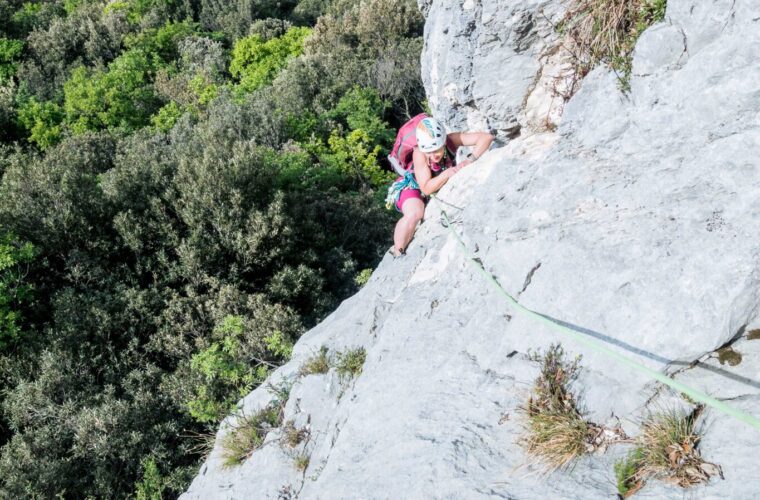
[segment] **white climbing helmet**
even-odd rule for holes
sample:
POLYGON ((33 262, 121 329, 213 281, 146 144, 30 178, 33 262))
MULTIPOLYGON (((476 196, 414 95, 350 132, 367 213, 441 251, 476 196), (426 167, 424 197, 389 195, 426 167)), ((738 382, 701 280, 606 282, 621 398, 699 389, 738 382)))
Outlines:
POLYGON ((418 147, 421 152, 426 153, 430 153, 439 149, 445 145, 446 137, 445 129, 439 121, 431 117, 426 117, 419 122, 416 128, 415 133, 418 147))

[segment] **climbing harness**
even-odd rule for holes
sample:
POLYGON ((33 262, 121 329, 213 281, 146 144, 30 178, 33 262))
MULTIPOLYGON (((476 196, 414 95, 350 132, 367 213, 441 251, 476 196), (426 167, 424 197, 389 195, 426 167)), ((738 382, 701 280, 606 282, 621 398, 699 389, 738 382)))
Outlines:
POLYGON ((405 172, 404 176, 389 187, 385 202, 387 209, 391 209, 399 199, 402 191, 407 188, 420 190, 419 186, 416 181, 412 170, 405 172))
MULTIPOLYGON (((442 218, 446 221, 444 225, 454 236, 469 262, 493 285, 518 312, 533 318, 566 335, 594 350, 610 357, 668 386, 688 396, 693 400, 704 404, 733 417, 755 428, 760 430, 760 419, 748 413, 741 411, 667 376, 660 372, 647 367, 611 349, 548 317, 523 306, 502 287, 492 274, 486 270, 481 260, 473 255, 469 250, 455 230, 445 210, 441 207, 442 218)), ((430 197, 441 203, 443 201, 433 193, 430 197)))

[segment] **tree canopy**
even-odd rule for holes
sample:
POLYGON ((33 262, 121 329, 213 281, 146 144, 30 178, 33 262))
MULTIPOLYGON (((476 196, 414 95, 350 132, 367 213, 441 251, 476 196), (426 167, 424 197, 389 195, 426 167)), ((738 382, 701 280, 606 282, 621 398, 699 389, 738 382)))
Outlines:
POLYGON ((197 436, 211 435, 239 400, 289 357, 296 340, 353 292, 390 246, 393 217, 381 201, 393 176, 383 161, 398 126, 421 109, 423 95, 419 72, 422 20, 413 0, 47 0, 40 2, 0 0, 0 395, 0 498, 123 498, 176 498, 196 473, 204 454, 197 436))

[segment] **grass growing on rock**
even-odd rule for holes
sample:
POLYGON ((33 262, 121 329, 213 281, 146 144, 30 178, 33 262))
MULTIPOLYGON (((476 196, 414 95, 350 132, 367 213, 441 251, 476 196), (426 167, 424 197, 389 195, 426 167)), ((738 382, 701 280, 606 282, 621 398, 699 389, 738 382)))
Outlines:
POLYGON ((646 481, 651 478, 661 479, 685 488, 709 481, 710 477, 717 475, 723 478, 720 466, 704 461, 698 448, 700 434, 696 427, 696 422, 703 409, 698 405, 695 410, 688 414, 675 410, 662 411, 650 414, 643 423, 641 435, 636 438, 636 446, 627 457, 617 463, 615 467, 619 493, 624 497, 630 496, 641 488, 646 481))
POLYGON ((295 427, 293 421, 288 421, 283 427, 283 432, 282 439, 284 444, 291 448, 294 448, 298 445, 307 437, 309 433, 307 429, 303 428, 299 428, 295 427))
POLYGON ((599 434, 599 427, 586 421, 583 417, 575 397, 568 386, 578 375, 580 368, 580 356, 571 361, 566 360, 563 349, 558 343, 550 347, 544 355, 537 354, 533 356, 533 360, 541 362, 541 372, 535 381, 532 393, 523 409, 526 416, 525 433, 520 441, 529 455, 543 464, 547 472, 568 466, 574 459, 594 449, 593 438, 599 434))
POLYGON ((275 391, 275 399, 265 407, 252 414, 241 412, 237 414, 229 432, 222 438, 223 464, 227 468, 239 465, 250 457, 252 453, 262 445, 268 433, 281 425, 284 417, 284 408, 289 395, 289 387, 270 388, 275 391))
POLYGON ((622 90, 626 92, 630 89, 630 80, 632 65, 632 53, 639 36, 651 25, 664 19, 667 0, 574 0, 563 19, 556 28, 559 32, 568 36, 572 42, 576 77, 579 81, 592 69, 600 63, 605 63, 618 73, 622 90))
POLYGON ((308 467, 310 463, 310 457, 305 454, 298 454, 294 459, 294 466, 298 472, 305 472, 308 467))
POLYGON ((304 362, 299 369, 299 376, 305 376, 315 374, 323 374, 328 372, 330 368, 330 364, 328 354, 328 350, 326 347, 322 346, 318 352, 304 362))
POLYGON ((341 353, 337 353, 336 358, 337 356, 335 367, 341 379, 351 379, 361 374, 366 357, 366 352, 364 348, 360 347, 361 348, 351 349, 341 353))

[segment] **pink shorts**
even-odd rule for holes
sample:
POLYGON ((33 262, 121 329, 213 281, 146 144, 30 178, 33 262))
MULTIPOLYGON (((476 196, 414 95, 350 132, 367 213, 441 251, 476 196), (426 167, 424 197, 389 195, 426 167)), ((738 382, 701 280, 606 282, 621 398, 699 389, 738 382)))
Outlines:
POLYGON ((422 195, 419 189, 406 188, 402 190, 397 201, 395 205, 397 210, 401 213, 403 204, 406 200, 414 198, 423 200, 422 195))

